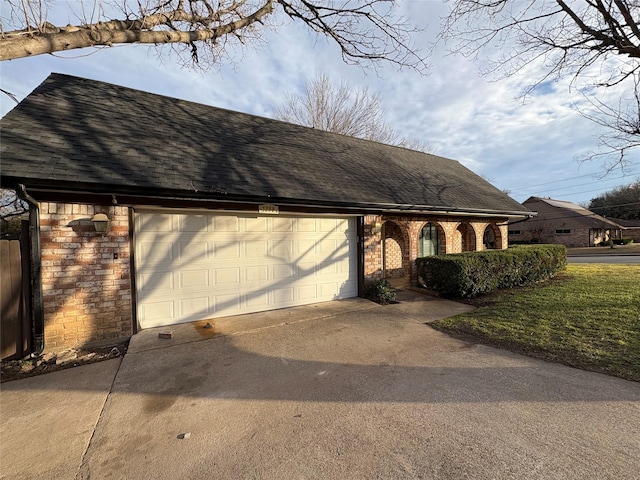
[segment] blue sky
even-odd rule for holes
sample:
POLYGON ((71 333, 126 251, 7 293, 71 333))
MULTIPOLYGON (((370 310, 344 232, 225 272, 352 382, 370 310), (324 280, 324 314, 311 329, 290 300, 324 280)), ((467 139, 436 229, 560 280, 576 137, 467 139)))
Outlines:
MULTIPOLYGON (((436 154, 457 160, 502 189, 507 189, 515 200, 523 201, 531 195, 544 196, 583 203, 614 187, 631 183, 640 176, 640 151, 631 154, 636 166, 625 174, 617 170, 602 178, 603 164, 578 161, 595 148, 601 128, 571 108, 574 103, 588 108, 582 95, 567 82, 546 83, 523 102, 519 95, 539 73, 533 66, 510 78, 499 80, 482 77, 479 73, 484 65, 482 59, 474 60, 448 54, 444 46, 438 47, 430 58, 430 74, 424 77, 410 70, 399 71, 390 65, 374 70, 344 64, 336 46, 312 34, 305 27, 279 18, 278 29, 266 30, 262 42, 249 44, 245 49, 231 51, 232 60, 226 59, 206 72, 181 67, 175 56, 158 56, 156 49, 143 46, 123 46, 87 51, 77 51, 2 62, 0 66, 0 86, 22 99, 52 72, 69 74, 271 118, 287 92, 301 91, 306 81, 323 72, 337 83, 344 80, 354 87, 368 88, 371 93, 380 93, 389 126, 399 131, 403 137, 419 140, 431 146, 436 154)), ((404 13, 426 30, 414 38, 427 51, 437 35, 441 16, 447 11, 442 1, 402 0, 400 6, 404 13)), ((0 114, 5 115, 15 104, 8 96, 0 95, 0 114)), ((618 92, 611 90, 606 95, 617 103, 618 92)))

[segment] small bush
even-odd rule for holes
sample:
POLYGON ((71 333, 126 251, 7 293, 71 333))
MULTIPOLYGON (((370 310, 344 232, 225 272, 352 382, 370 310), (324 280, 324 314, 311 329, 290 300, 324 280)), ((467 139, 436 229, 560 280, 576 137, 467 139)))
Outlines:
POLYGON ((506 250, 494 250, 420 258, 416 260, 418 272, 427 288, 458 297, 469 298, 488 293, 497 289, 528 285, 551 278, 566 266, 566 248, 562 245, 533 245, 531 246, 516 246, 506 250))
POLYGON ((389 283, 386 279, 379 279, 370 283, 366 286, 364 294, 366 298, 373 300, 383 305, 394 302, 396 298, 396 294, 389 283))

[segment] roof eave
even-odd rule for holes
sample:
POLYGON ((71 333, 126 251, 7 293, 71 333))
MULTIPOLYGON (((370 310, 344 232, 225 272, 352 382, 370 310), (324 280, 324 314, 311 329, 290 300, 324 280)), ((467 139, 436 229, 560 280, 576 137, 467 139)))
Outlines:
POLYGON ((208 192, 146 188, 141 188, 134 191, 132 186, 83 184, 75 182, 57 182, 53 184, 39 180, 23 179, 14 177, 2 176, 3 186, 13 188, 19 184, 24 184, 30 190, 34 192, 45 192, 49 194, 85 194, 109 197, 118 196, 137 197, 141 199, 184 200, 195 202, 217 202, 253 204, 259 205, 267 203, 276 204, 282 207, 292 206, 316 208, 320 207, 340 209, 365 214, 420 214, 466 216, 503 217, 516 218, 535 216, 536 212, 528 211, 472 208, 435 205, 396 204, 382 203, 334 201, 313 199, 304 199, 277 197, 268 195, 246 195, 230 194, 226 192, 208 192))

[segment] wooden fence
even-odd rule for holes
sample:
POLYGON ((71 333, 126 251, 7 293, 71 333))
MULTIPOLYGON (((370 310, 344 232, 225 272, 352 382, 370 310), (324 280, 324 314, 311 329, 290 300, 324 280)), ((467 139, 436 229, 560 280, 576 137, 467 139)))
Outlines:
POLYGON ((30 287, 30 279, 29 254, 26 241, 12 240, 0 240, 0 301, 1 305, 0 318, 1 360, 6 360, 23 358, 31 352, 30 287))

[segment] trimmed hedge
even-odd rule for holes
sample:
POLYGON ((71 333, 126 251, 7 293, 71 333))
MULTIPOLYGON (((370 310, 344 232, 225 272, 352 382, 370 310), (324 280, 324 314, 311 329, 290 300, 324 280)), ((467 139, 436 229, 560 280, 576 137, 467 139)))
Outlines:
POLYGON ((497 289, 528 285, 551 278, 566 267, 566 247, 562 245, 518 245, 505 250, 492 250, 418 258, 416 262, 419 275, 427 288, 449 295, 457 297, 469 298, 488 293, 497 289))

